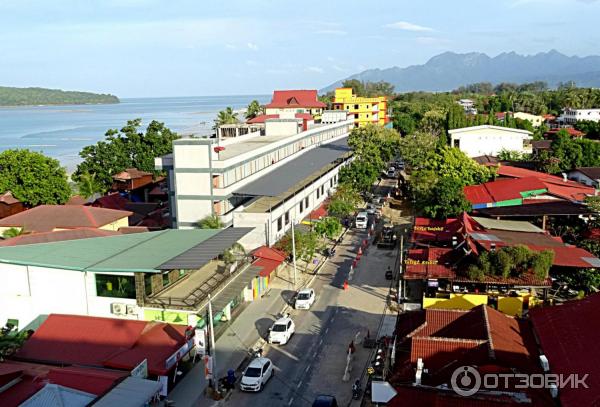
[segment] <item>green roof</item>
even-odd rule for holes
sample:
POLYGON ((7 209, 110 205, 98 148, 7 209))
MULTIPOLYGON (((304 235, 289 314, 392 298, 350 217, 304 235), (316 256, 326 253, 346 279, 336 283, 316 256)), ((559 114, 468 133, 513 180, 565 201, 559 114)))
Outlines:
POLYGON ((157 268, 162 264, 221 232, 221 230, 195 229, 193 230, 169 230, 139 233, 65 241, 6 247, 0 247, 0 263, 15 264, 84 271, 105 272, 158 272, 157 268))

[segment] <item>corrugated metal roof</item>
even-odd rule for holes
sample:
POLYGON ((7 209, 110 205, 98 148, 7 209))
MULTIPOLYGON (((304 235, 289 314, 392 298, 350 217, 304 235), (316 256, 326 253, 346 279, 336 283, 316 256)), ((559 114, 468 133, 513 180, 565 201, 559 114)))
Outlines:
POLYGON ((146 405, 161 388, 161 383, 154 380, 148 380, 135 377, 128 377, 95 403, 94 406, 99 407, 111 407, 115 406, 124 407, 137 407, 146 405))
POLYGON ((482 226, 487 229, 506 230, 513 231, 522 232, 545 233, 542 229, 528 222, 522 221, 514 221, 500 220, 478 217, 473 216, 472 219, 473 219, 482 226))
POLYGON ((167 261, 159 265, 157 268, 162 270, 181 269, 197 269, 203 266, 223 252, 228 249, 241 238, 253 230, 253 228, 228 228, 220 231, 216 234, 206 241, 202 241, 182 253, 171 258, 167 261))
POLYGON ((59 385, 50 383, 47 383, 44 387, 31 397, 20 405, 20 407, 44 407, 67 406, 73 407, 76 406, 85 406, 92 402, 96 397, 96 395, 59 385))
POLYGON ((220 230, 199 230, 169 230, 75 240, 0 248, 0 263, 30 265, 53 268, 88 271, 155 272, 160 265, 218 234, 220 230))
POLYGON ((282 194, 292 186, 302 181, 323 167, 335 161, 341 157, 349 153, 351 149, 348 145, 348 138, 346 137, 330 143, 324 144, 300 155, 296 158, 271 171, 255 181, 248 184, 234 191, 234 195, 253 196, 278 196, 282 194))

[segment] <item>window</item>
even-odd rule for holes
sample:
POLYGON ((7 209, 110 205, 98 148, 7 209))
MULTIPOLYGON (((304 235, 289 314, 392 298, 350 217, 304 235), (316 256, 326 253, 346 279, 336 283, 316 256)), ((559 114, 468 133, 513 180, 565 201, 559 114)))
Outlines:
POLYGON ((282 230, 282 217, 279 217, 277 220, 277 230, 280 231, 282 230))
POLYGON ((330 180, 330 187, 334 187, 333 186, 334 181, 332 177, 330 180))
POLYGON ((286 225, 290 223, 290 214, 288 210, 285 214, 285 223, 286 225))
POLYGON ((454 141, 453 139, 453 146, 457 148, 460 148, 460 141, 459 139, 455 139, 454 141))
POLYGON ((123 298, 136 299, 135 282, 134 276, 111 275, 107 274, 95 274, 96 284, 96 292, 97 296, 102 297, 123 298))
POLYGON ((320 190, 321 188, 321 193, 323 196, 324 192, 324 184, 322 184, 320 190))
POLYGON ((304 202, 302 199, 299 204, 299 212, 302 213, 304 209, 303 206, 304 202))
POLYGON ((320 189, 318 188, 317 187, 316 194, 317 199, 321 198, 320 197, 320 189))
POLYGON ((359 105, 357 104, 355 104, 354 107, 355 110, 358 110, 359 109, 359 105))
POLYGON ((306 197, 305 200, 305 205, 304 205, 307 210, 309 207, 309 197, 306 197))

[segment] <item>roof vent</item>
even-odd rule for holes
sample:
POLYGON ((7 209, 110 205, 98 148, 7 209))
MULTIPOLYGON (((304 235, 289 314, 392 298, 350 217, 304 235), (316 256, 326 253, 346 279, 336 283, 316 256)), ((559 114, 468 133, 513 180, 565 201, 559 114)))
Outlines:
POLYGON ((563 178, 563 182, 567 182, 568 178, 567 179, 567 174, 563 172, 562 174, 563 178))

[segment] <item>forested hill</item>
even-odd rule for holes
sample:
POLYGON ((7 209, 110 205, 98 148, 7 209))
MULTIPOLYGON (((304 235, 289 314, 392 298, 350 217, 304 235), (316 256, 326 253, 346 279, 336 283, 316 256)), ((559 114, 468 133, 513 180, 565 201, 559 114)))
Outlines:
POLYGON ((49 105, 86 104, 100 104, 119 103, 119 99, 116 96, 108 94, 97 94, 88 92, 70 91, 65 91, 56 89, 0 87, 0 106, 49 105))

